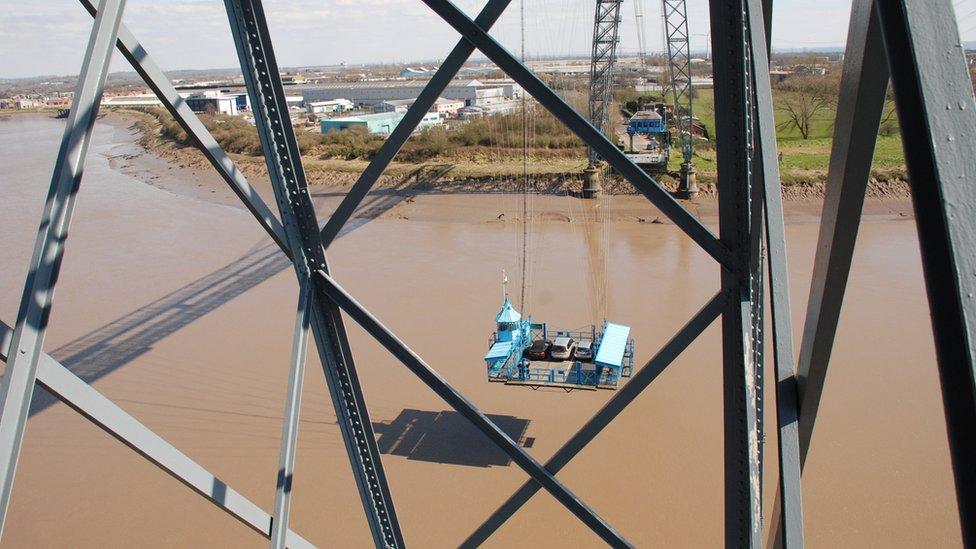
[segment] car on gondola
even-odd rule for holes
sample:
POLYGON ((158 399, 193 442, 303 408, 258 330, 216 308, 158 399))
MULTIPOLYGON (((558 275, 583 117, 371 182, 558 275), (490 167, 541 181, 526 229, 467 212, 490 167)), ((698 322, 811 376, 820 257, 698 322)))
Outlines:
POLYGON ((550 341, 540 339, 534 341, 531 346, 528 347, 525 352, 525 357, 530 359, 539 360, 544 360, 548 358, 548 354, 552 344, 550 341))

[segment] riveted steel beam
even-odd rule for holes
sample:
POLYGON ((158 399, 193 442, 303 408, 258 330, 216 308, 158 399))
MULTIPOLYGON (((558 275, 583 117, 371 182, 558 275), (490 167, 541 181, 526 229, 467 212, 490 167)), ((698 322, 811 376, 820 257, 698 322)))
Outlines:
MULTIPOLYGON (((312 272, 328 269, 317 220, 308 190, 306 178, 290 117, 261 1, 257 0, 224 0, 254 114, 255 121, 297 276, 300 283, 312 272)), ((378 547, 403 547, 404 542, 339 310, 326 297, 317 281, 312 280, 312 329, 321 363, 374 541, 378 547)))
POLYGON ((761 463, 759 414, 761 409, 760 377, 757 371, 762 365, 761 301, 762 297, 762 265, 758 247, 762 241, 756 233, 761 224, 756 212, 761 212, 752 185, 754 130, 750 57, 744 0, 710 1, 712 50, 716 55, 713 71, 715 88, 716 135, 722 136, 716 144, 720 237, 732 254, 731 266, 721 272, 721 286, 731 297, 731 306, 723 313, 723 345, 725 508, 725 547, 760 547, 762 532, 761 463))
POLYGON ((773 329, 774 357, 776 372, 776 390, 781 524, 785 547, 799 548, 803 546, 803 528, 801 474, 798 437, 798 400, 794 362, 784 218, 777 150, 775 117, 769 70, 767 24, 762 0, 748 0, 747 14, 753 74, 757 136, 756 149, 762 159, 756 163, 762 172, 755 175, 761 180, 768 250, 769 280, 773 329))

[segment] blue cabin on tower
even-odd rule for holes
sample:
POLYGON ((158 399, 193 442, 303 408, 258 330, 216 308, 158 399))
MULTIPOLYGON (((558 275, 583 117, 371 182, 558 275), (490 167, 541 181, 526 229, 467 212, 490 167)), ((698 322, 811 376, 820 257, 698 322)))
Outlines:
POLYGON ((531 326, 531 320, 522 320, 521 314, 513 307, 506 294, 501 310, 495 317, 496 329, 489 341, 489 349, 484 358, 487 367, 489 380, 506 381, 510 370, 515 369, 525 349, 531 342, 530 332, 531 326))

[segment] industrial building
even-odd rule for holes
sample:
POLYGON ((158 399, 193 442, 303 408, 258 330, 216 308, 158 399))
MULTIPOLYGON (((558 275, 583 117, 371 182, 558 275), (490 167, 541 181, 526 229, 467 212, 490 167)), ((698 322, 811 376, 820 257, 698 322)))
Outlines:
MULTIPOLYGON (((389 81, 332 83, 297 86, 290 89, 300 89, 306 103, 333 100, 343 98, 350 100, 357 105, 371 108, 386 101, 395 100, 413 99, 418 96, 427 82, 426 80, 387 80, 389 81)), ((440 96, 445 98, 464 101, 465 106, 479 106, 502 101, 509 101, 517 97, 520 92, 512 82, 504 81, 488 84, 474 79, 453 81, 440 96)))
MULTIPOLYGON (((323 134, 332 131, 338 131, 356 127, 365 127, 372 134, 390 134, 404 117, 405 112, 385 112, 372 114, 326 119, 321 120, 321 130, 323 134)), ((441 115, 429 111, 424 117, 418 126, 418 131, 441 123, 441 115)))
MULTIPOLYGON (((444 117, 453 117, 457 115, 460 110, 465 107, 465 102, 458 99, 448 99, 440 96, 431 108, 429 112, 436 113, 444 117)), ((409 107, 416 101, 416 97, 412 99, 392 100, 381 102, 373 108, 374 112, 406 112, 409 107)))
POLYGON ((306 103, 306 108, 309 113, 316 114, 326 114, 343 112, 354 109, 354 103, 347 99, 341 98, 339 99, 306 103))
POLYGON ((135 95, 104 97, 101 102, 101 106, 106 107, 149 107, 162 106, 161 102, 155 94, 139 94, 135 95))
POLYGON ((234 95, 225 95, 218 91, 206 91, 204 92, 191 94, 185 98, 187 105, 195 112, 203 112, 224 114, 231 115, 237 115, 239 111, 238 106, 238 97, 234 95))

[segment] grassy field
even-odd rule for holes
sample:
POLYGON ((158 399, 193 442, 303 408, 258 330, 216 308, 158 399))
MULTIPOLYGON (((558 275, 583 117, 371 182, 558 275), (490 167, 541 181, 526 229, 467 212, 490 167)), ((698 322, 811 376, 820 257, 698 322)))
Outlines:
MULTIPOLYGON (((798 129, 787 127, 788 115, 783 106, 786 94, 793 93, 774 89, 774 101, 776 105, 777 143, 781 157, 780 168, 784 184, 823 182, 828 167, 836 109, 832 106, 821 111, 813 118, 809 139, 803 139, 798 129)), ((872 175, 878 180, 905 179, 904 156, 896 117, 892 116, 878 137, 874 158, 872 175)), ((694 107, 696 116, 713 134, 715 129, 714 99, 712 90, 698 90, 694 107)), ((699 174, 707 180, 715 176, 715 153, 713 143, 701 143, 696 147, 695 164, 699 174)), ((671 168, 677 171, 681 159, 673 156, 671 160, 671 168)), ((885 110, 893 108, 893 104, 888 104, 885 110)))

